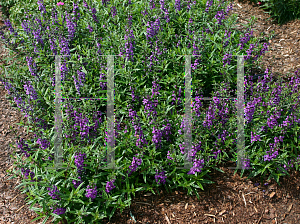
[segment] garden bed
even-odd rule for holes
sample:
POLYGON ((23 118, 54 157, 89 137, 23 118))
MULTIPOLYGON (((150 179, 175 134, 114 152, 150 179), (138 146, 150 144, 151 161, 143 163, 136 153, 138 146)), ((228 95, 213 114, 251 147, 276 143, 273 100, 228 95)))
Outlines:
MULTIPOLYGON (((194 196, 188 197, 185 190, 169 193, 162 191, 160 196, 149 193, 138 192, 133 200, 130 208, 124 210, 122 214, 116 213, 110 222, 106 219, 102 220, 107 223, 210 223, 216 222, 225 223, 298 223, 300 210, 299 201, 299 172, 293 171, 290 177, 285 177, 280 180, 283 186, 279 186, 273 180, 268 182, 268 185, 260 186, 254 186, 259 181, 258 177, 250 181, 239 177, 239 172, 233 177, 233 170, 228 169, 229 166, 234 167, 233 163, 226 163, 219 167, 226 173, 213 172, 212 179, 216 184, 209 186, 203 191, 199 191, 200 201, 194 196)), ((21 194, 19 190, 13 189, 22 181, 16 179, 8 180, 4 178, 5 170, 10 169, 12 161, 9 156, 12 152, 9 143, 15 142, 14 135, 9 128, 10 124, 16 129, 18 136, 28 139, 33 138, 33 133, 27 134, 24 128, 18 129, 17 123, 24 119, 20 112, 9 107, 8 102, 5 98, 6 91, 2 85, 0 89, 1 93, 0 136, 0 152, 1 160, 0 180, 1 215, 0 223, 28 223, 38 215, 29 210, 29 206, 25 203, 26 194, 21 194)), ((254 15, 259 18, 254 27, 254 36, 258 36, 263 30, 267 34, 273 30, 276 34, 271 42, 270 51, 262 56, 263 65, 269 66, 274 75, 293 73, 300 65, 299 38, 298 28, 300 24, 299 20, 292 21, 285 25, 281 26, 266 20, 269 16, 256 6, 248 1, 244 2, 234 1, 232 13, 238 13, 240 17, 239 23, 248 23, 246 19, 250 19, 254 15)), ((262 66, 261 74, 266 67, 262 66)), ((239 26, 238 30, 242 30, 243 26, 239 26)), ((41 223, 39 220, 31 223, 41 223)), ((45 223, 51 223, 50 219, 45 223)))

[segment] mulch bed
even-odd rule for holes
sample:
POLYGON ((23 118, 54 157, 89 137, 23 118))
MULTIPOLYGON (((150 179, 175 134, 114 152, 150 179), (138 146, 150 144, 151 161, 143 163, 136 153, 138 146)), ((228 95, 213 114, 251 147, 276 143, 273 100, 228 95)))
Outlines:
MULTIPOLYGON (((161 195, 144 192, 137 192, 130 207, 124 210, 121 215, 118 209, 110 222, 107 218, 102 221, 107 224, 134 223, 185 223, 250 223, 281 223, 296 224, 300 221, 299 190, 299 172, 292 170, 290 176, 280 177, 280 186, 273 180, 268 181, 266 185, 256 187, 254 183, 260 183, 260 177, 247 180, 247 170, 241 179, 239 170, 234 176, 234 170, 227 167, 234 167, 235 163, 226 162, 218 167, 226 173, 215 171, 210 173, 211 179, 215 184, 204 186, 204 191, 198 190, 200 201, 195 195, 187 196, 187 190, 179 189, 169 193, 164 189, 160 190, 161 195)), ((15 124, 23 120, 28 121, 18 110, 11 108, 5 96, 7 92, 0 82, 0 185, 0 223, 22 223, 27 224, 39 215, 32 211, 26 203, 27 194, 21 194, 21 190, 13 189, 21 183, 21 178, 9 180, 5 175, 7 170, 12 168, 13 161, 10 157, 13 151, 8 144, 15 142, 15 134, 9 129, 10 125, 17 131, 17 135, 26 139, 32 139, 33 133, 26 134, 26 128, 19 128, 15 124)), ((248 23, 247 19, 254 15, 259 18, 255 25, 255 37, 263 31, 267 34, 275 29, 276 36, 271 40, 270 51, 261 57, 265 65, 259 73, 263 73, 266 67, 270 66, 272 72, 279 76, 288 72, 293 72, 300 66, 299 47, 300 20, 296 20, 280 26, 271 20, 268 21, 269 15, 249 1, 242 1, 234 0, 232 13, 239 13, 238 30, 243 30, 241 23, 248 23)), ((42 220, 31 222, 34 224, 41 223, 42 220)), ((52 223, 50 218, 45 224, 52 223)), ((0 26, 5 25, 0 20, 0 26)), ((1 53, 1 57, 6 54, 1 53)))
POLYGON ((111 220, 105 219, 104 223, 110 224, 125 223, 177 223, 181 224, 188 223, 267 223, 286 223, 290 224, 295 223, 299 223, 300 214, 299 197, 299 188, 300 184, 298 171, 293 171, 290 177, 285 176, 280 178, 280 187, 274 180, 264 181, 268 185, 258 186, 254 185, 261 182, 259 176, 248 180, 243 174, 243 178, 240 177, 240 170, 233 176, 234 170, 226 167, 234 167, 236 163, 227 162, 218 167, 226 173, 222 173, 214 170, 210 175, 215 184, 204 187, 204 191, 198 190, 200 200, 198 200, 195 194, 192 196, 187 196, 187 190, 182 189, 169 193, 165 190, 160 191, 161 195, 149 193, 138 192, 133 200, 130 208, 124 210, 121 215, 118 211, 111 220))

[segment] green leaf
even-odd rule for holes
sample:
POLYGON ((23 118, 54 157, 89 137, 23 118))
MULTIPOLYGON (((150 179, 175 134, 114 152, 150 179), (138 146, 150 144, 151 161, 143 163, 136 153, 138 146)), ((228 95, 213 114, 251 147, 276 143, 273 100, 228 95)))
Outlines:
POLYGON ((224 171, 216 167, 214 167, 212 168, 220 172, 225 173, 224 171))
POLYGON ((205 190, 204 189, 202 185, 199 181, 196 181, 196 182, 198 186, 201 190, 205 190))
MULTIPOLYGON (((42 218, 46 216, 47 215, 43 215, 39 216, 29 222, 33 222, 42 218)), ((46 221, 48 219, 47 217, 46 221)), ((47 222, 42 222, 45 223, 47 222)))
POLYGON ((50 216, 48 214, 47 217, 44 219, 42 224, 45 224, 48 219, 50 216))

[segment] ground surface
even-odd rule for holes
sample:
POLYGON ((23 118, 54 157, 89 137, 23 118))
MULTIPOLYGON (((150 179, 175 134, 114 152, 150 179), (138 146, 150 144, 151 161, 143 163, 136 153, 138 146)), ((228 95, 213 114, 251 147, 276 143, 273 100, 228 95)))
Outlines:
MULTIPOLYGON (((185 190, 178 190, 169 194, 164 190, 160 196, 145 192, 138 193, 132 203, 131 207, 125 210, 120 215, 118 210, 110 222, 106 218, 103 222, 109 224, 132 223, 183 223, 240 223, 285 223, 289 224, 298 223, 300 219, 299 192, 299 172, 293 171, 290 177, 280 178, 281 187, 273 181, 269 181, 268 185, 255 187, 255 183, 259 182, 259 178, 248 180, 237 175, 233 176, 233 171, 225 167, 233 167, 235 164, 227 163, 219 167, 226 173, 215 172, 211 175, 216 184, 205 187, 205 191, 199 190, 200 200, 193 196, 188 197, 185 190)), ((7 92, 0 84, 0 223, 22 223, 27 224, 38 215, 31 211, 25 201, 26 194, 21 194, 21 191, 13 189, 21 183, 21 179, 8 180, 5 176, 6 170, 12 168, 12 161, 9 156, 13 152, 8 143, 15 142, 14 133, 10 131, 9 126, 15 127, 17 136, 30 140, 34 134, 27 134, 24 128, 18 128, 15 124, 23 120, 27 121, 19 111, 11 107, 6 99, 7 92)), ((246 19, 250 19, 253 14, 259 18, 254 27, 257 31, 253 32, 257 37, 263 30, 267 34, 275 29, 276 36, 271 41, 271 50, 264 55, 262 60, 266 66, 270 65, 274 73, 294 72, 300 66, 299 37, 300 20, 292 21, 282 26, 267 20, 269 16, 248 1, 242 2, 235 0, 232 13, 239 13, 238 23, 248 23, 246 19)), ((0 57, 4 57, 6 52, 2 52, 0 57)), ((241 24, 238 29, 243 30, 241 24)), ((36 221, 32 223, 41 223, 41 221, 36 221)), ((0 27, 4 23, 0 21, 0 27)), ((48 219, 47 224, 52 223, 48 219)))

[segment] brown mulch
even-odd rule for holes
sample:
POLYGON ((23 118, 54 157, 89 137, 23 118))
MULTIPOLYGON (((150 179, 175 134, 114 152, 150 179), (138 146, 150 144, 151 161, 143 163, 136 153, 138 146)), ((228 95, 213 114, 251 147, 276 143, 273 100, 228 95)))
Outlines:
MULTIPOLYGON (((143 192, 138 192, 133 200, 132 205, 120 214, 118 209, 110 222, 107 218, 102 221, 107 224, 132 223, 205 223, 275 223, 289 224, 298 223, 300 219, 299 192, 299 172, 293 170, 289 176, 280 178, 281 187, 273 179, 266 185, 256 187, 254 183, 260 183, 260 177, 247 180, 245 176, 240 178, 240 170, 233 177, 233 170, 226 167, 234 167, 235 163, 228 162, 219 166, 225 173, 214 171, 210 172, 211 179, 215 184, 204 186, 205 191, 199 190, 200 200, 195 196, 187 196, 187 190, 179 189, 169 194, 165 189, 161 191, 161 195, 143 192)), ((18 136, 28 140, 34 138, 32 133, 27 134, 26 129, 15 124, 23 120, 28 121, 17 109, 11 107, 6 97, 8 93, 0 82, 0 223, 28 223, 39 215, 30 210, 25 200, 27 195, 21 194, 21 190, 14 188, 23 181, 19 178, 7 180, 6 170, 11 169, 13 161, 10 157, 13 151, 8 144, 16 141, 14 133, 8 127, 13 126, 18 136)), ((254 36, 258 37, 261 32, 265 31, 265 36, 274 29, 276 35, 271 41, 270 51, 262 56, 262 73, 268 65, 275 76, 281 74, 292 73, 300 67, 299 34, 300 20, 295 20, 281 26, 271 20, 267 20, 270 16, 249 1, 243 1, 234 0, 233 9, 230 13, 236 13, 240 16, 238 23, 247 23, 252 16, 259 18, 254 26, 254 36)), ((8 52, 2 51, 1 58, 5 57, 8 52)), ((236 28, 243 31, 243 25, 236 28)), ((37 224, 43 220, 31 222, 37 224)), ((5 25, 0 20, 0 26, 5 25)), ((52 223, 50 218, 46 223, 52 223)))
POLYGON ((299 172, 294 171, 289 178, 284 177, 280 179, 281 187, 273 180, 266 185, 256 187, 254 184, 261 181, 259 177, 248 181, 246 177, 240 178, 239 172, 233 176, 234 170, 224 167, 234 167, 235 163, 228 162, 221 168, 225 173, 215 171, 210 174, 215 184, 204 187, 204 191, 198 190, 200 200, 197 199, 196 195, 191 196, 187 196, 187 191, 182 189, 169 193, 164 189, 160 192, 161 196, 150 193, 142 193, 138 192, 132 203, 131 207, 124 210, 121 216, 118 212, 109 223, 107 218, 104 223, 110 224, 125 223, 178 223, 182 224, 187 223, 271 223, 299 223, 300 214, 299 197, 299 188, 300 184, 299 177, 299 172))

